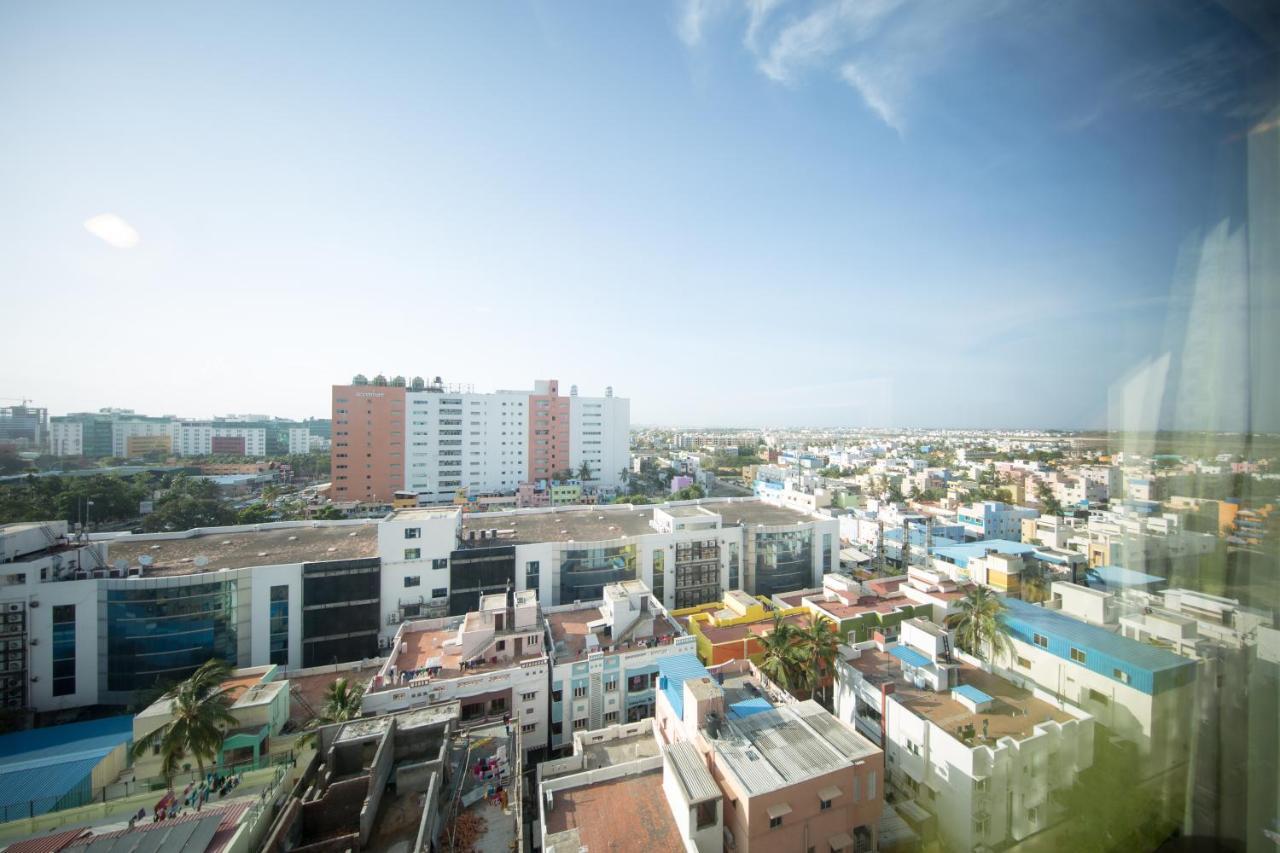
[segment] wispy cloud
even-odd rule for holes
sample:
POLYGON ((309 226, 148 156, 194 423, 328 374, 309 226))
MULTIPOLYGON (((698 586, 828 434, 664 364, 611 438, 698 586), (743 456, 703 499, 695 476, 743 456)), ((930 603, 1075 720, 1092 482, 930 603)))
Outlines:
POLYGON ((831 75, 851 86, 874 115, 901 135, 906 129, 906 104, 918 79, 936 69, 946 56, 960 27, 1006 5, 1004 0, 826 0, 745 0, 734 7, 718 0, 685 0, 677 28, 678 36, 692 48, 703 40, 706 24, 711 18, 732 16, 745 21, 743 45, 750 52, 759 71, 772 81, 795 86, 808 72, 831 75))
POLYGON ((112 247, 122 249, 133 249, 140 243, 140 235, 132 226, 116 214, 104 213, 92 217, 84 222, 84 226, 87 231, 112 247))

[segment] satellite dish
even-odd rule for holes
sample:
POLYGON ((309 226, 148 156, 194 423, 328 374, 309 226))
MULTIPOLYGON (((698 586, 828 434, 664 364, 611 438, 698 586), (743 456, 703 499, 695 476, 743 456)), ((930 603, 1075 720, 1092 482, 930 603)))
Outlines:
POLYGON ((154 562, 154 558, 149 555, 143 555, 138 558, 139 564, 144 567, 150 567, 154 562))
POLYGON ((194 564, 198 567, 203 567, 209 564, 210 560, 207 556, 203 555, 198 555, 193 559, 194 564))
POLYGON ((125 571, 128 567, 128 562, 125 558, 120 558, 115 560, 113 564, 116 570, 125 571))

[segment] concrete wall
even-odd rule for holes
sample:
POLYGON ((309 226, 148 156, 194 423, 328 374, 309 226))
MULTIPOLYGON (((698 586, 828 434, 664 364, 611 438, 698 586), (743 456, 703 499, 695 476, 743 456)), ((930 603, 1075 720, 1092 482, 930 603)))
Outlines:
POLYGON ((381 740, 369 769, 369 780, 366 798, 359 817, 359 835, 361 848, 367 843, 372 833, 374 821, 394 763, 395 752, 396 724, 394 718, 381 740))

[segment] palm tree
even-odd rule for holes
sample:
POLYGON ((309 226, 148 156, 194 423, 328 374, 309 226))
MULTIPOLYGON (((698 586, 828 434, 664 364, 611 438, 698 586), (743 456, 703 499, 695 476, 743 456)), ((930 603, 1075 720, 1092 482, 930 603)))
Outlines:
POLYGON ((136 741, 132 749, 135 759, 159 746, 162 759, 161 772, 170 786, 184 758, 193 757, 202 776, 206 760, 215 759, 223 743, 226 729, 239 724, 229 709, 232 699, 220 688, 232 672, 231 664, 219 659, 211 659, 199 667, 190 677, 164 693, 162 698, 171 701, 169 721, 136 741))
POLYGON ((590 481, 592 477, 592 471, 589 462, 584 461, 578 471, 578 479, 584 482, 590 481))
POLYGON ((1024 569, 1021 579, 1022 593, 1022 599, 1030 603, 1038 603, 1048 600, 1050 591, 1050 581, 1044 569, 1038 565, 1024 569))
POLYGON ((356 719, 362 715, 362 701, 365 689, 364 685, 350 682, 346 677, 339 677, 326 688, 324 703, 320 715, 311 721, 306 732, 298 739, 299 748, 315 740, 318 729, 324 726, 356 719))
POLYGON ((1008 637, 1008 629, 1001 617, 1006 608, 998 596, 987 587, 979 585, 969 591, 958 604, 957 641, 960 648, 980 659, 985 659, 984 649, 991 648, 993 660, 1003 654, 1012 655, 1012 645, 1008 637))
POLYGON ((771 629, 760 637, 762 650, 759 668, 762 673, 789 692, 797 685, 800 663, 797 657, 797 646, 795 642, 797 630, 794 626, 786 622, 780 612, 774 611, 771 629))
POLYGON ((835 623, 824 615, 810 620, 806 628, 797 630, 795 637, 801 664, 808 663, 801 671, 806 686, 812 696, 823 690, 822 698, 824 705, 827 698, 825 691, 825 680, 834 667, 839 639, 835 623))

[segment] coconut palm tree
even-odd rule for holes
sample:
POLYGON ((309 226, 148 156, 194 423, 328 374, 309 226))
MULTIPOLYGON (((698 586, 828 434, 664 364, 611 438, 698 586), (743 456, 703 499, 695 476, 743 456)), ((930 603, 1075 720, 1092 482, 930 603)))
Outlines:
POLYGON ((1048 600, 1050 593, 1050 580, 1043 568, 1038 566, 1025 568, 1021 575, 1022 599, 1030 603, 1038 603, 1048 600))
POLYGON ((795 635, 804 683, 812 697, 822 691, 822 703, 826 705, 825 681, 833 670, 840 640, 834 621, 824 616, 820 616, 815 619, 811 619, 806 628, 797 630, 795 635))
POLYGON ((590 481, 592 478, 592 471, 589 462, 584 461, 578 470, 578 479, 584 482, 590 481))
POLYGON ((170 786, 185 758, 193 759, 203 776, 205 762, 215 759, 223 743, 226 729, 237 725, 237 720, 230 712, 231 698, 220 688, 232 672, 231 664, 219 659, 212 659, 201 665, 189 678, 162 694, 162 698, 171 701, 169 721, 136 741, 132 749, 135 759, 153 750, 158 743, 162 759, 161 772, 170 786))
POLYGON ((339 677, 329 684, 324 695, 324 702, 320 714, 309 724, 308 729, 298 740, 299 748, 314 741, 318 729, 324 726, 356 719, 362 715, 362 701, 364 693, 364 685, 350 682, 346 677, 339 677))
POLYGON ((980 659, 985 659, 984 649, 991 649, 993 660, 1012 653, 1012 645, 1008 637, 1008 629, 1001 617, 1006 608, 998 596, 987 587, 979 585, 969 591, 958 605, 958 619, 956 623, 957 643, 961 649, 980 659))
POLYGON ((799 680, 801 665, 797 653, 798 647, 796 642, 797 630, 794 626, 786 622, 780 612, 774 611, 771 629, 759 638, 762 649, 759 667, 762 673, 788 691, 796 687, 799 680))

